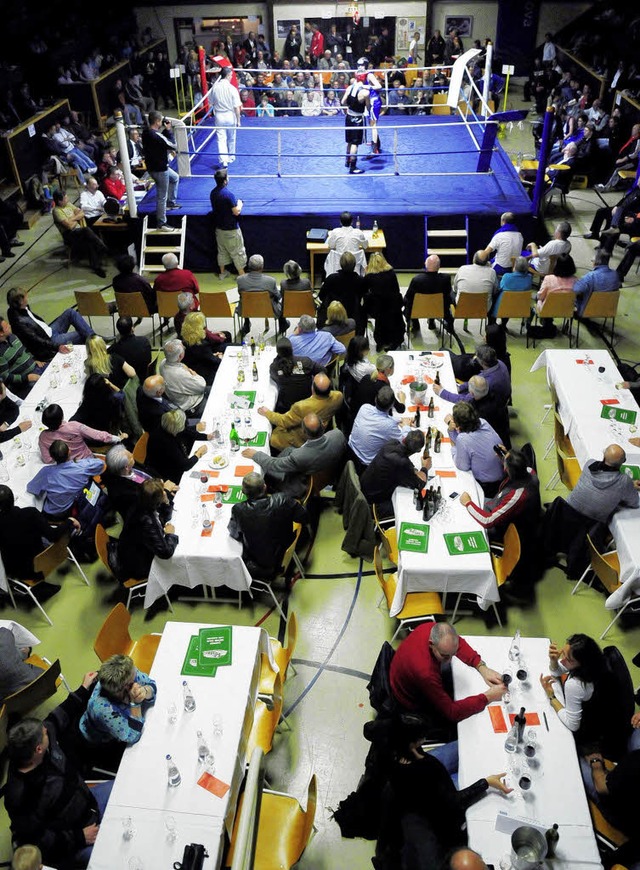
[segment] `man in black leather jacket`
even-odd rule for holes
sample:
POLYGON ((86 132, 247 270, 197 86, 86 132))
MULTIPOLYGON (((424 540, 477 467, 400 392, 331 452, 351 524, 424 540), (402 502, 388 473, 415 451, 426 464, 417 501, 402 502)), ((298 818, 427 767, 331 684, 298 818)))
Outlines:
POLYGON ((15 287, 7 291, 8 319, 13 331, 36 360, 50 361, 58 352, 69 353, 68 344, 84 344, 87 338, 95 332, 76 310, 69 308, 49 324, 31 310, 29 306, 28 290, 15 287))
POLYGON ((268 494, 263 476, 256 472, 251 472, 243 478, 242 489, 248 500, 233 506, 228 528, 230 536, 243 543, 243 559, 250 574, 255 577, 274 577, 280 568, 283 556, 294 537, 293 522, 308 524, 308 515, 305 507, 290 496, 283 493, 268 494))

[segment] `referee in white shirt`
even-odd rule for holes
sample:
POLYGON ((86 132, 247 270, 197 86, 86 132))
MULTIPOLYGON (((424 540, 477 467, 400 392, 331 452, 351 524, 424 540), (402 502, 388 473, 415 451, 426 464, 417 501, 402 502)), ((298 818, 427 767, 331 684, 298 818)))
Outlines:
POLYGON ((210 103, 215 116, 217 143, 222 167, 226 167, 236 159, 236 128, 240 126, 241 112, 241 102, 238 90, 229 82, 229 77, 232 71, 231 67, 219 67, 220 75, 214 83, 209 94, 210 103))

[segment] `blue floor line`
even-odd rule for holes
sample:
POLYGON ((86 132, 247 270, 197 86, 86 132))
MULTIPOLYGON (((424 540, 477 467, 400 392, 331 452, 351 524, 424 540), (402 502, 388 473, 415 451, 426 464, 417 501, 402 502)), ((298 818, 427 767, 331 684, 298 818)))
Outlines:
POLYGON ((315 684, 326 667, 341 640, 344 635, 351 618, 359 593, 362 577, 362 569, 363 563, 361 558, 360 560, 359 571, 351 604, 342 627, 330 651, 311 680, 302 692, 289 708, 284 711, 284 717, 289 716, 306 696, 315 684))

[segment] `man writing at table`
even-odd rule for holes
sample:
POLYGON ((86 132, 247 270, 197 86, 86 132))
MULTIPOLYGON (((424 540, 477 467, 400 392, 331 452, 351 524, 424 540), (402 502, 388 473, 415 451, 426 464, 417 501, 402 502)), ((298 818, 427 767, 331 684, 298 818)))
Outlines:
POLYGON ((454 627, 446 623, 434 623, 429 622, 419 626, 401 643, 393 658, 390 668, 390 682, 392 694, 402 711, 419 712, 427 721, 429 730, 444 731, 455 736, 453 725, 483 710, 491 701, 499 701, 507 690, 499 673, 487 666, 480 656, 457 632, 454 627), (453 700, 451 689, 451 662, 454 656, 470 667, 477 669, 488 687, 484 692, 458 700, 453 700))

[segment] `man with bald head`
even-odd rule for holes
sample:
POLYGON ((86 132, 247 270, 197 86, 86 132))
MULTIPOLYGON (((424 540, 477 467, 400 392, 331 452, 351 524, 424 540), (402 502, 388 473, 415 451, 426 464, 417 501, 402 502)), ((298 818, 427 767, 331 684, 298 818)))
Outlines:
POLYGON ((144 430, 150 432, 160 425, 162 415, 167 411, 173 410, 177 407, 165 397, 165 381, 161 375, 154 375, 146 378, 142 385, 138 388, 136 398, 139 420, 144 430))
POLYGON ((300 447, 305 442, 306 438, 303 428, 303 418, 309 414, 316 414, 325 429, 342 404, 344 395, 339 391, 331 390, 331 381, 325 373, 318 373, 312 380, 312 396, 294 403, 286 413, 277 413, 264 407, 258 408, 258 413, 266 417, 273 427, 270 443, 273 449, 281 451, 288 447, 300 447))
MULTIPOLYGON (((427 257, 424 265, 425 271, 415 276, 411 281, 405 296, 404 309, 407 326, 414 333, 418 333, 420 328, 419 321, 410 319, 415 294, 442 294, 444 317, 446 328, 451 331, 453 323, 450 311, 451 295, 451 275, 440 273, 441 261, 437 255, 433 254, 427 257)), ((430 319, 428 324, 430 329, 436 329, 435 320, 430 319)))
POLYGON ((426 719, 430 733, 438 732, 455 740, 455 724, 483 710, 490 702, 500 701, 506 690, 500 674, 487 666, 478 653, 447 623, 428 622, 421 625, 409 634, 400 645, 393 658, 390 669, 390 682, 392 694, 402 711, 419 713, 426 719), (454 656, 470 667, 477 669, 488 687, 485 691, 456 701, 452 697, 451 662, 454 656))
POLYGON ((478 853, 468 848, 458 848, 448 858, 443 870, 487 870, 487 865, 478 853))
POLYGON ((512 258, 519 257, 523 249, 524 239, 515 224, 515 215, 510 212, 506 212, 501 215, 500 228, 496 231, 483 252, 484 258, 494 258, 493 267, 497 275, 512 271, 512 258))
POLYGON ((576 511, 593 522, 607 523, 615 511, 622 507, 637 508, 640 503, 639 493, 640 481, 634 481, 619 470, 626 461, 625 451, 618 444, 611 444, 605 449, 602 460, 589 459, 583 466, 582 472, 574 489, 567 498, 567 504, 576 511))
POLYGON ((257 472, 251 472, 243 477, 242 490, 247 500, 233 506, 228 527, 229 535, 243 544, 243 559, 248 570, 252 577, 267 579, 274 577, 280 568, 284 554, 294 537, 293 523, 308 524, 308 516, 305 507, 284 492, 268 493, 263 476, 257 472))
POLYGON ((299 447, 287 447, 276 457, 249 447, 242 451, 244 457, 253 460, 263 471, 271 489, 282 491, 296 498, 302 497, 306 492, 310 477, 313 473, 336 470, 336 475, 342 465, 346 448, 346 441, 341 431, 337 429, 326 431, 322 422, 316 413, 308 413, 303 417, 301 427, 305 442, 299 447))

